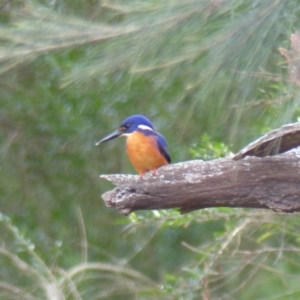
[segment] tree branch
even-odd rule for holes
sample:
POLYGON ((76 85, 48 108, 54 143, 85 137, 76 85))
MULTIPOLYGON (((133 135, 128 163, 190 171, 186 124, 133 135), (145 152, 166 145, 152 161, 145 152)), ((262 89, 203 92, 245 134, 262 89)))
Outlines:
POLYGON ((156 176, 148 173, 140 180, 138 176, 130 175, 102 175, 101 177, 113 183, 118 187, 102 195, 107 206, 114 207, 125 215, 137 210, 157 209, 178 208, 182 213, 210 207, 229 207, 262 208, 271 209, 275 211, 290 212, 300 211, 300 149, 295 149, 286 153, 270 157, 247 157, 242 160, 234 160, 230 157, 206 162, 199 160, 190 161, 166 166, 159 169, 156 176))
POLYGON ((300 122, 283 126, 266 134, 266 135, 250 144, 232 157, 205 162, 198 160, 169 165, 158 170, 157 175, 147 174, 141 180, 138 176, 128 175, 102 175, 101 177, 113 183, 117 188, 102 195, 106 205, 114 207, 125 215, 137 210, 155 209, 178 208, 182 213, 210 207, 229 207, 262 208, 271 209, 275 211, 290 212, 300 211, 300 149, 296 148, 300 145, 300 122))
POLYGON ((283 126, 268 133, 262 137, 255 141, 251 143, 239 152, 233 157, 234 160, 238 160, 243 158, 247 156, 252 156, 263 157, 275 155, 283 153, 295 148, 300 145, 300 122, 289 124, 283 126))

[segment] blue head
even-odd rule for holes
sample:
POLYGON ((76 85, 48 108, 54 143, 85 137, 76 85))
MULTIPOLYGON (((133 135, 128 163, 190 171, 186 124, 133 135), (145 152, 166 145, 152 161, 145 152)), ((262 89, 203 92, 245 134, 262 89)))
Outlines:
POLYGON ((119 127, 120 128, 102 139, 98 142, 95 144, 97 145, 115 138, 121 136, 125 136, 130 134, 138 129, 147 130, 147 129, 151 131, 155 129, 149 119, 142 115, 134 115, 129 117, 122 121, 119 127))

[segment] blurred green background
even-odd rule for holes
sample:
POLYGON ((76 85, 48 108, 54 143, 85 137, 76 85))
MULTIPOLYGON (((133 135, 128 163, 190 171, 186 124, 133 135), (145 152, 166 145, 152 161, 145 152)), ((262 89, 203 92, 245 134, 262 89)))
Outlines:
POLYGON ((139 212, 126 217, 105 206, 100 195, 113 187, 100 179, 99 174, 116 173, 135 173, 126 156, 124 140, 119 139, 95 148, 95 142, 115 129, 124 118, 132 114, 144 114, 152 120, 157 130, 166 137, 173 163, 198 158, 207 160, 234 153, 269 130, 297 120, 299 113, 299 89, 289 79, 286 60, 277 52, 279 47, 290 48, 290 35, 299 29, 300 1, 251 1, 175 0, 123 1, 69 0, 12 1, 0 0, 0 139, 1 179, 0 298, 6 299, 43 299, 297 299, 299 295, 299 223, 297 214, 287 215, 264 211, 219 208, 208 209, 181 216, 175 211, 139 212))

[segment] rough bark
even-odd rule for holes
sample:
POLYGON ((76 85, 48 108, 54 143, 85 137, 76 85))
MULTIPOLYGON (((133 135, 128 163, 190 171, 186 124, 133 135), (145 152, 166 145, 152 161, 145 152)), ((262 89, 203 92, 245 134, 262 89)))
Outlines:
POLYGON ((239 152, 233 157, 234 160, 238 160, 243 158, 247 156, 254 156, 263 157, 275 155, 283 153, 299 146, 300 144, 300 123, 298 122, 296 123, 288 124, 283 126, 268 133, 262 137, 247 146, 239 152))
POLYGON ((262 158, 258 157, 247 157, 241 160, 235 160, 231 157, 205 162, 197 160, 168 165, 159 169, 156 176, 148 173, 140 180, 138 176, 130 175, 102 175, 101 177, 111 182, 118 187, 102 195, 106 205, 114 207, 125 215, 137 210, 157 209, 178 208, 182 213, 210 207, 235 207, 271 209, 275 211, 290 212, 300 211, 300 149, 295 149, 286 153, 262 158))

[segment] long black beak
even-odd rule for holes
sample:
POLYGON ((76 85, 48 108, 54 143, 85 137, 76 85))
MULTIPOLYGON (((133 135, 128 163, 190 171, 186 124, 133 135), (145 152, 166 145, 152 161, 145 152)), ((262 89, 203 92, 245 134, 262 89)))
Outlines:
POLYGON ((96 146, 100 145, 100 144, 115 138, 118 137, 123 134, 123 132, 119 130, 117 130, 115 131, 102 139, 95 144, 96 146))

